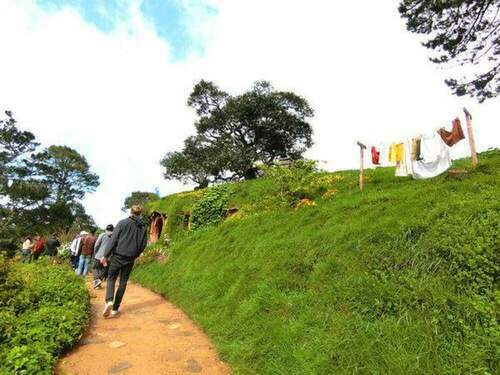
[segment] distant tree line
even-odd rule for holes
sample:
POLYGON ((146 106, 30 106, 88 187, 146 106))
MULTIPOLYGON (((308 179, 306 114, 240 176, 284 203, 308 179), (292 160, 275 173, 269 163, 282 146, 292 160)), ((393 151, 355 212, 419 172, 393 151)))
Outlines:
POLYGON ((308 120, 315 113, 306 100, 292 92, 274 90, 269 82, 256 82, 252 89, 240 95, 233 96, 222 90, 213 83, 203 80, 194 86, 187 105, 194 109, 199 117, 195 124, 196 134, 187 138, 181 151, 168 152, 160 163, 165 169, 164 178, 196 183, 200 189, 216 182, 257 178, 259 163, 269 165, 280 159, 299 159, 312 144, 312 129, 308 120))
POLYGON ((90 171, 90 167, 86 159, 75 150, 66 146, 53 146, 40 150, 34 134, 28 131, 20 130, 11 111, 5 111, 5 115, 0 120, 0 250, 11 250, 22 236, 58 231, 67 231, 74 227, 82 228, 96 225, 93 220, 86 212, 80 201, 86 194, 92 192, 99 184, 99 177, 90 171))

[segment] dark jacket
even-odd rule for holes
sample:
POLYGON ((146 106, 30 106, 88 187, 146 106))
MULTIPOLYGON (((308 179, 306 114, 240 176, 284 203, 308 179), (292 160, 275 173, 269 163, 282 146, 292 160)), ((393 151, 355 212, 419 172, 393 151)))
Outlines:
POLYGON ((61 245, 59 240, 56 238, 54 237, 52 237, 48 239, 45 245, 47 254, 50 256, 53 256, 57 255, 57 248, 61 245))
POLYGON ((106 258, 113 254, 116 254, 132 258, 137 258, 145 249, 147 242, 147 229, 146 225, 141 217, 136 217, 132 216, 120 221, 116 226, 110 240, 106 245, 104 256, 106 258))

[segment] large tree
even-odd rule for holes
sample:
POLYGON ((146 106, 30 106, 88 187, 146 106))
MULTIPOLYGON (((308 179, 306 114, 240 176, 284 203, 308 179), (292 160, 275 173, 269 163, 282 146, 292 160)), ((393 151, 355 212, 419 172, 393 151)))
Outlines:
POLYGON ((0 119, 0 250, 12 250, 21 236, 38 232, 45 232, 66 230, 75 223, 88 226, 93 224, 92 218, 87 214, 79 201, 85 193, 93 190, 98 183, 97 177, 91 173, 85 159, 75 151, 65 147, 53 146, 42 152, 37 154, 38 145, 33 134, 19 129, 11 112, 6 110, 4 117, 0 119))
POLYGON ((439 64, 456 64, 466 66, 469 73, 458 77, 449 78, 445 81, 457 96, 468 95, 476 98, 481 102, 497 96, 500 92, 500 0, 401 0, 399 8, 400 13, 406 20, 408 30, 415 33, 427 35, 427 40, 422 44, 432 51, 430 61, 439 64))
POLYGON ((26 228, 35 226, 41 222, 36 214, 40 206, 49 194, 45 186, 33 178, 32 171, 27 161, 39 144, 35 141, 35 136, 30 132, 18 129, 16 120, 10 111, 5 111, 4 117, 0 119, 0 239, 0 250, 14 250, 16 240, 26 228))
POLYGON ((94 192, 99 183, 99 177, 90 171, 90 167, 84 156, 80 154, 75 150, 66 146, 50 146, 44 151, 33 156, 32 162, 37 174, 43 183, 50 188, 52 201, 55 203, 73 203, 83 198, 86 193, 94 192))
POLYGON ((199 118, 195 125, 197 134, 186 139, 183 151, 167 153, 162 161, 167 179, 179 179, 185 181, 192 181, 203 187, 212 182, 256 177, 258 171, 256 167, 257 163, 271 164, 280 158, 297 159, 312 145, 312 129, 307 119, 313 116, 314 112, 305 99, 291 92, 277 91, 267 82, 257 82, 251 90, 240 95, 232 96, 218 88, 214 83, 202 80, 194 87, 187 104, 195 109, 199 118))
POLYGON ((30 174, 30 170, 26 163, 27 158, 36 148, 39 144, 35 140, 35 136, 31 132, 18 130, 16 122, 11 111, 5 111, 5 117, 0 119, 0 193, 3 195, 8 195, 8 191, 13 183, 30 174))

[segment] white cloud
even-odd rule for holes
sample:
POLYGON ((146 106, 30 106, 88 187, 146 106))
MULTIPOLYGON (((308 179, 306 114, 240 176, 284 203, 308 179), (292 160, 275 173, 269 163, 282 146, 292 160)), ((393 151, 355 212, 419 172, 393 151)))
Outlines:
MULTIPOLYGON (((385 7, 374 1, 349 2, 257 0, 218 0, 218 16, 210 21, 206 19, 194 28, 194 33, 204 32, 205 57, 190 56, 187 61, 171 63, 168 43, 157 36, 152 26, 141 15, 136 2, 132 3, 130 19, 111 33, 103 33, 83 21, 77 12, 67 8, 58 12, 44 13, 29 1, 0 1, 0 43, 3 53, 0 63, 0 106, 14 110, 21 125, 34 131, 44 144, 67 144, 84 153, 102 181, 98 191, 86 199, 85 204, 101 225, 116 221, 123 214, 119 211, 124 198, 133 190, 152 190, 157 186, 165 193, 180 190, 181 184, 163 181, 159 160, 166 151, 180 148, 184 138, 192 132, 194 115, 186 105, 186 99, 194 83, 201 78, 214 80, 223 88, 235 93, 250 87, 254 80, 269 79, 278 89, 290 89, 306 97, 317 111, 313 122, 316 146, 308 153, 310 157, 329 161, 336 168, 356 167, 358 154, 354 141, 361 139, 368 143, 394 140, 447 125, 466 105, 474 115, 477 146, 481 150, 498 145, 499 100, 480 105, 472 100, 452 97, 442 81, 450 72, 440 71, 426 60, 426 52, 414 37, 406 32, 397 12, 397 1, 387 2, 385 7)), ((467 142, 462 142, 452 150, 455 157, 467 154, 467 142)), ((194 1, 186 1, 186 6, 195 14, 194 1)))

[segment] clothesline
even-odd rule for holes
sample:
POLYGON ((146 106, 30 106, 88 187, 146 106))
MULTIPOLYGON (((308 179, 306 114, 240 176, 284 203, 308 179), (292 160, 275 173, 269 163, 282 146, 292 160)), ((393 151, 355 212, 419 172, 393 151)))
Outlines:
MULTIPOLYGON (((370 145, 371 160, 373 165, 389 165, 396 166, 395 175, 400 177, 411 176, 416 179, 425 179, 437 176, 448 170, 451 166, 450 148, 465 138, 460 119, 457 116, 452 122, 452 127, 450 132, 443 127, 431 133, 423 134, 410 138, 400 139, 396 142, 382 142, 370 145)), ((469 137, 469 142, 474 168, 477 164, 477 157, 475 149, 472 127, 472 117, 465 107, 464 109, 469 137)), ((360 177, 360 189, 363 190, 364 158, 363 150, 367 147, 363 143, 357 142, 361 152, 360 177)))
MULTIPOLYGON (((372 140, 362 139, 362 143, 366 145, 389 145, 393 143, 397 143, 401 140, 411 138, 420 137, 425 134, 432 134, 438 132, 442 129, 446 128, 446 126, 426 126, 426 130, 419 132, 406 133, 406 135, 401 135, 393 137, 390 141, 386 138, 384 139, 380 139, 372 140)), ((460 116, 456 114, 452 123, 458 118, 460 122, 460 116)), ((465 107, 463 111, 466 111, 465 107)))

